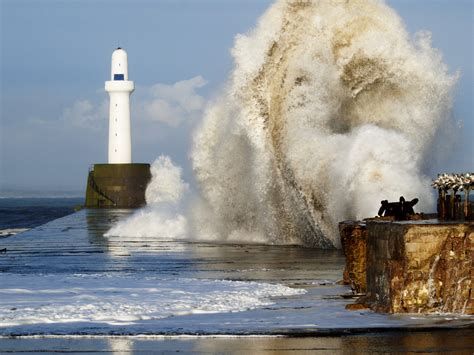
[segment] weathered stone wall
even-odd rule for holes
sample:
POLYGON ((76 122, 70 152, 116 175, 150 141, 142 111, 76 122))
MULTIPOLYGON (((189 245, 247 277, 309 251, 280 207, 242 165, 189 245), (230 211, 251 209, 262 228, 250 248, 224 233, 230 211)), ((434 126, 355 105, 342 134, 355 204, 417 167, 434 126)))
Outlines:
POLYGON ((366 300, 373 309, 386 312, 448 312, 474 314, 474 295, 472 291, 474 273, 473 269, 474 251, 474 225, 467 223, 430 223, 426 221, 394 222, 372 221, 367 221, 367 296, 366 300))
POLYGON ((365 223, 357 221, 345 221, 338 224, 341 240, 342 249, 344 253, 346 261, 346 265, 344 271, 343 280, 345 284, 349 284, 354 292, 358 294, 366 292, 366 247, 367 233, 365 223))

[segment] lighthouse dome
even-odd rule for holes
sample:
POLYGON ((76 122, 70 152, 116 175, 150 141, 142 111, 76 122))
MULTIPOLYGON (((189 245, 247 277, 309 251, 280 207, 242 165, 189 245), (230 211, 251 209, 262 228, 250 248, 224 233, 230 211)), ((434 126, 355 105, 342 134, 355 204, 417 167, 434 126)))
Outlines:
POLYGON ((128 59, 126 51, 119 47, 112 53, 111 80, 128 80, 128 59))

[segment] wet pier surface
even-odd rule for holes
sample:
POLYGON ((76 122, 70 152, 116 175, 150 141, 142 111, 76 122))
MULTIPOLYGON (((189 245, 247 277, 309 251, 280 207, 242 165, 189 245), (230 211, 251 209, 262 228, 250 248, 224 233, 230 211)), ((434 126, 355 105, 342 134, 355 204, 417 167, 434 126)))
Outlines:
POLYGON ((220 353, 231 354, 290 354, 294 353, 303 354, 372 354, 387 353, 391 354, 410 353, 431 353, 472 354, 473 347, 472 330, 454 330, 444 331, 440 330, 435 332, 398 332, 335 336, 277 337, 232 337, 224 336, 216 337, 212 336, 194 337, 130 337, 121 336, 111 337, 80 337, 0 338, 0 347, 4 353, 59 353, 63 352, 86 353, 108 353, 119 354, 142 353, 146 354, 155 353, 165 353, 208 354, 220 353))
MULTIPOLYGON (((378 314, 368 310, 348 311, 344 307, 353 300, 346 297, 350 292, 349 288, 336 283, 342 278, 344 259, 340 251, 322 251, 289 246, 247 245, 224 245, 194 242, 161 240, 157 238, 134 238, 104 237, 103 235, 116 220, 127 215, 129 211, 84 210, 21 234, 0 240, 0 249, 6 248, 6 252, 0 255, 0 333, 2 345, 12 336, 41 335, 108 335, 242 335, 333 336, 375 333, 379 335, 410 330, 422 333, 427 331, 472 332, 474 321, 472 317, 446 314, 442 315, 394 315, 378 314)), ((132 340, 137 347, 146 346, 146 340, 132 340)), ((43 344, 53 344, 54 340, 43 340, 43 344)), ((93 343, 100 347, 101 341, 97 340, 93 343)))

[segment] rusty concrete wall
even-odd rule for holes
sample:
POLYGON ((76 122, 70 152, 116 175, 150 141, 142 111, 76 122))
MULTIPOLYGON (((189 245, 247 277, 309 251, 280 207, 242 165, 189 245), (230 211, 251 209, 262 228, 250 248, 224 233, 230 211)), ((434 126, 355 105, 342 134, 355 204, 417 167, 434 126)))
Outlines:
POLYGON ((474 225, 470 223, 429 223, 425 221, 397 222, 367 221, 367 297, 365 301, 375 310, 394 313, 401 312, 415 313, 448 312, 474 314, 473 276, 474 244, 474 225))
POLYGON ((366 292, 366 248, 367 232, 365 223, 358 221, 345 221, 338 224, 341 238, 341 244, 346 260, 343 278, 344 283, 350 285, 354 293, 359 294, 366 292))

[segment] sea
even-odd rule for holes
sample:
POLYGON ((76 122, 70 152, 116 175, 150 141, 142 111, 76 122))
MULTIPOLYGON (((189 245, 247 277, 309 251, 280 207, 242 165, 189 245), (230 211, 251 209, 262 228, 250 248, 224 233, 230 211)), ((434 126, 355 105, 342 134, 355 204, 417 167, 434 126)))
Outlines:
POLYGON ((474 318, 450 314, 426 315, 385 315, 366 310, 348 311, 345 306, 354 301, 349 287, 341 284, 344 256, 340 250, 321 250, 288 245, 210 243, 191 240, 173 240, 157 236, 105 237, 113 225, 133 214, 132 210, 75 209, 83 201, 79 198, 1 199, 0 217, 3 234, 0 243, 0 352, 16 353, 99 352, 122 353, 159 352, 212 353, 254 353, 302 351, 307 353, 368 352, 418 352, 451 351, 470 354, 474 348, 474 318))
POLYGON ((58 218, 65 216, 74 212, 77 207, 82 205, 84 200, 82 197, 11 197, 9 198, 0 198, 0 238, 13 235, 17 233, 26 231, 58 218))

